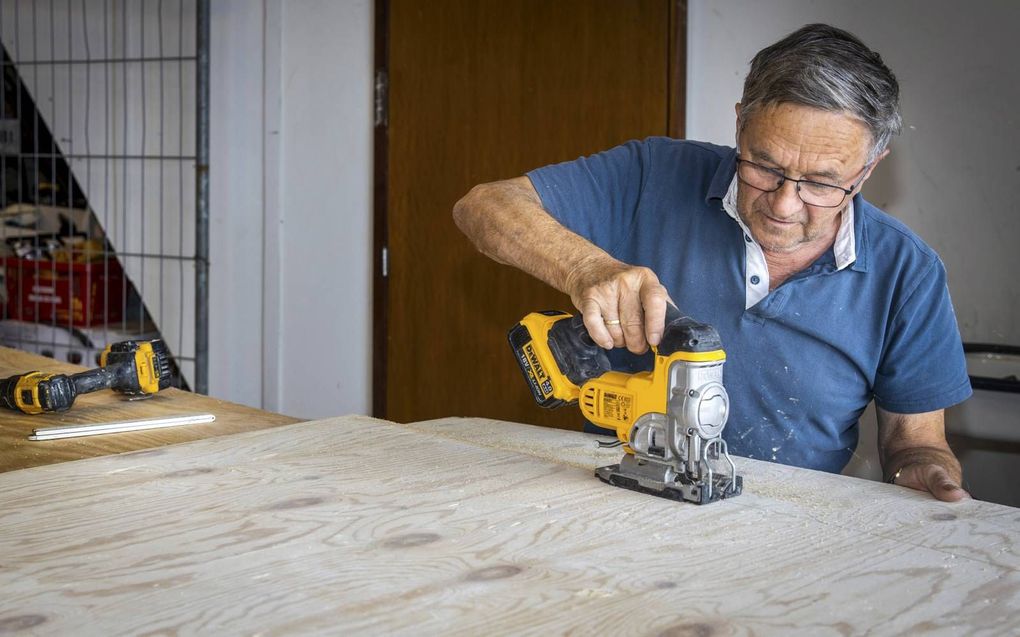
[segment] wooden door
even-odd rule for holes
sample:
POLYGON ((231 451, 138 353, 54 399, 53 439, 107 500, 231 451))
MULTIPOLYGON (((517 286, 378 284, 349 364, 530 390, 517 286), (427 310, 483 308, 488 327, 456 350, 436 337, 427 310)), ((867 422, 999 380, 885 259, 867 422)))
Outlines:
POLYGON ((391 0, 381 5, 377 59, 388 68, 388 112, 377 125, 377 248, 387 250, 386 273, 376 278, 376 352, 374 408, 376 415, 403 422, 450 416, 481 416, 565 428, 579 428, 582 421, 576 407, 547 412, 535 405, 507 344, 506 333, 526 312, 547 309, 573 310, 568 297, 511 268, 497 264, 480 255, 452 223, 451 206, 475 184, 518 176, 532 168, 592 153, 632 139, 681 132, 685 3, 674 0, 391 0))

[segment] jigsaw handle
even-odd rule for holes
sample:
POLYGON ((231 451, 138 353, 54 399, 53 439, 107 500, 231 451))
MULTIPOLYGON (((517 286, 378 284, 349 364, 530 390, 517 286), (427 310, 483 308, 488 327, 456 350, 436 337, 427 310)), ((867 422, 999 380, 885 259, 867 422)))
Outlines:
POLYGON ((670 302, 667 302, 667 305, 665 319, 665 325, 669 325, 678 320, 685 318, 677 306, 670 302))
MULTIPOLYGON (((595 342, 591 338, 584 324, 582 315, 579 313, 573 316, 570 321, 570 328, 579 333, 580 337, 587 345, 596 346, 595 342)), ((667 302, 665 321, 666 328, 673 323, 680 320, 685 319, 692 321, 689 317, 685 317, 681 312, 674 304, 667 302)))
MULTIPOLYGON (((568 321, 562 321, 550 330, 550 346, 562 368, 566 365, 564 372, 575 384, 580 385, 587 380, 600 375, 609 369, 598 355, 602 348, 594 342, 585 326, 582 314, 576 314, 568 321)), ((657 350, 658 355, 668 356, 678 351, 705 352, 721 349, 721 340, 715 328, 685 315, 672 303, 667 303, 663 336, 657 350)))
POLYGON ((665 326, 663 336, 657 349, 657 354, 661 356, 668 356, 678 351, 693 352, 708 352, 722 349, 721 339, 716 329, 710 325, 699 322, 690 317, 683 315, 677 307, 671 303, 667 303, 665 326))
POLYGON ((560 370, 572 383, 579 386, 588 380, 598 377, 611 369, 609 362, 604 350, 594 342, 585 326, 581 314, 576 314, 568 320, 562 320, 553 325, 549 332, 549 347, 560 370))

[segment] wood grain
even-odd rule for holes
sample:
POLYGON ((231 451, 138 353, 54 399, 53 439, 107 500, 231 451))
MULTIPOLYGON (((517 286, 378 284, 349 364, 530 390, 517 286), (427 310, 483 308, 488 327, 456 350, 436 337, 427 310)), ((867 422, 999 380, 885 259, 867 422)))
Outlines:
MULTIPOLYGON (((143 401, 127 401, 109 390, 78 397, 72 409, 61 414, 42 414, 31 416, 7 410, 0 410, 0 472, 54 463, 151 448, 210 437, 295 423, 298 419, 171 388, 143 401), (64 425, 98 423, 212 412, 218 419, 213 423, 139 432, 45 441, 29 441, 27 437, 34 428, 64 425)), ((76 373, 84 368, 14 349, 0 347, 0 378, 35 370, 51 372, 76 373)))
POLYGON ((388 3, 390 92, 387 180, 389 275, 386 285, 386 377, 375 389, 385 393, 385 412, 375 412, 392 420, 408 422, 451 415, 484 416, 579 430, 582 420, 577 410, 546 411, 536 408, 506 343, 507 330, 530 311, 571 308, 570 298, 522 273, 482 257, 456 228, 451 217, 453 204, 475 184, 514 177, 536 167, 593 153, 632 139, 667 133, 669 83, 679 77, 670 73, 670 11, 676 0, 528 0, 509 2, 494 0, 392 0, 388 3))
POLYGON ((591 435, 478 419, 446 419, 403 426, 363 417, 344 417, 0 475, 0 510, 5 511, 0 546, 0 631, 25 628, 36 634, 578 634, 687 635, 1009 634, 1020 622, 1020 510, 974 501, 949 506, 903 488, 738 458, 748 491, 738 498, 699 508, 605 486, 590 473, 595 466, 615 459, 616 452, 594 449, 591 435))

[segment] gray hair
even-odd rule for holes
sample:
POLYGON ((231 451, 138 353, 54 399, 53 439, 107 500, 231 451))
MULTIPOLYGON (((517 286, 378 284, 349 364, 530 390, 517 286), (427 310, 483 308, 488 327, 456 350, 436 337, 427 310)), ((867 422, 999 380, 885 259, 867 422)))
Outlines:
POLYGON ((834 112, 842 112, 858 119, 869 128, 872 138, 872 148, 868 158, 869 164, 875 160, 901 128, 901 118, 898 111, 899 89, 896 78, 877 52, 871 50, 853 35, 843 30, 825 24, 809 24, 756 54, 751 62, 751 68, 745 80, 740 110, 741 127, 756 111, 783 103, 792 103, 834 112))

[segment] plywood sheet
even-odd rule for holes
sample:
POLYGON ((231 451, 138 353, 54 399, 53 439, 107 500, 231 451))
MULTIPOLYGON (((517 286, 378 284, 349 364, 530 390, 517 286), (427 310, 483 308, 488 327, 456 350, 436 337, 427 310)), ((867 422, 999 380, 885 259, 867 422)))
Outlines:
POLYGON ((594 466, 615 460, 616 452, 594 449, 591 435, 478 419, 447 419, 404 426, 363 417, 343 417, 0 475, 0 510, 5 512, 0 544, 0 628, 27 627, 42 634, 297 634, 626 634, 630 635, 833 634, 1005 634, 1020 624, 1020 510, 979 502, 942 504, 903 488, 738 458, 748 491, 738 498, 704 507, 677 503, 606 486, 591 475, 594 466))

